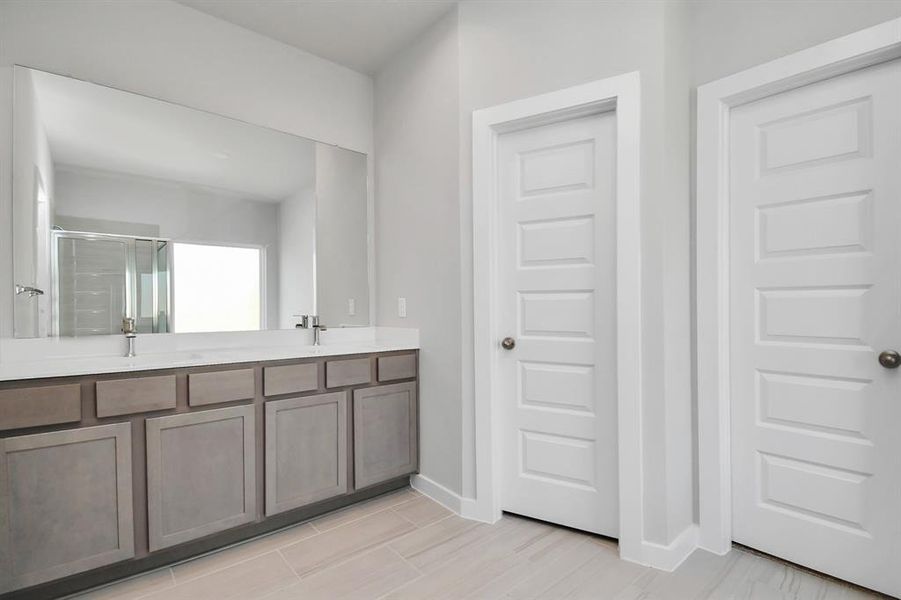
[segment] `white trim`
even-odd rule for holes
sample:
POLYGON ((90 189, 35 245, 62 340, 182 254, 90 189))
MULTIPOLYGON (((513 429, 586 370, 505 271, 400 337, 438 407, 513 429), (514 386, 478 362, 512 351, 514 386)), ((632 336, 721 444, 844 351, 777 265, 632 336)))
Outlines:
POLYGON ((643 541, 644 563, 658 569, 671 572, 676 570, 692 553, 698 546, 698 537, 699 529, 696 524, 692 524, 676 537, 674 541, 667 545, 647 541, 643 541))
POLYGON ((440 484, 429 478, 420 474, 415 474, 410 476, 410 484, 412 488, 457 514, 461 514, 464 499, 459 495, 440 484))
POLYGON ((620 555, 626 559, 644 563, 643 530, 641 401, 641 287, 640 168, 640 79, 638 71, 473 112, 474 377, 475 393, 476 497, 467 511, 470 518, 492 523, 501 517, 498 488, 497 441, 499 437, 494 431, 496 364, 497 347, 495 236, 497 198, 495 192, 496 146, 499 133, 525 127, 615 108, 617 117, 617 356, 619 449, 620 555))
POLYGON ((460 516, 471 520, 484 521, 480 519, 476 509, 476 501, 471 498, 465 498, 431 479, 420 474, 415 474, 410 477, 411 487, 436 502, 460 516))
POLYGON ((732 541, 730 376, 729 220, 728 135, 731 109, 745 103, 882 62, 901 57, 901 18, 884 23, 698 87, 697 234, 697 298, 699 493, 700 519, 699 546, 722 555, 730 550, 732 541))

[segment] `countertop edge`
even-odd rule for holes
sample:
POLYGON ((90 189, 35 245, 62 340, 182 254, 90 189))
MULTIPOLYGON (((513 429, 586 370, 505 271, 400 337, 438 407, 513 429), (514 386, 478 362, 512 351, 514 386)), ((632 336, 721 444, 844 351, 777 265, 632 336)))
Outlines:
POLYGON ((185 368, 236 365, 272 361, 310 359, 419 350, 419 344, 366 342, 358 344, 351 343, 319 346, 313 351, 311 346, 295 348, 263 348, 193 351, 184 359, 166 359, 170 354, 150 354, 136 357, 134 363, 121 364, 128 359, 124 357, 101 356, 78 358, 56 358, 47 360, 0 363, 0 383, 7 382, 95 375, 124 374, 185 368))

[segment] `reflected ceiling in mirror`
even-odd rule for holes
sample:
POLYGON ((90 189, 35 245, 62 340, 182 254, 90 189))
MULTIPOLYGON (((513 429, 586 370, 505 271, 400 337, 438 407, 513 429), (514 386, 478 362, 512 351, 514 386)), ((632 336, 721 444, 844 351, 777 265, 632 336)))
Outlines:
POLYGON ((224 117, 79 80, 16 66, 15 77, 13 190, 14 222, 15 333, 17 337, 70 336, 117 334, 125 317, 135 318, 138 333, 220 331, 295 327, 303 314, 318 314, 325 326, 368 325, 370 299, 366 155, 224 117))

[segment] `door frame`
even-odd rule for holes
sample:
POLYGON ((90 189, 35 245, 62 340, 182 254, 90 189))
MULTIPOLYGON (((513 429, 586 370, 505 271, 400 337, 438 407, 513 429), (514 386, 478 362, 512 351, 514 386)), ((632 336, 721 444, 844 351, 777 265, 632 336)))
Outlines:
POLYGON ((501 517, 500 490, 498 399, 496 391, 499 346, 496 247, 498 196, 496 185, 498 170, 496 155, 499 135, 513 131, 614 110, 617 120, 616 178, 617 292, 617 381, 620 554, 640 561, 643 516, 641 446, 641 276, 640 177, 640 78, 638 71, 475 111, 473 115, 473 194, 474 362, 475 405, 474 412, 476 495, 471 517, 493 523, 501 517))
POLYGON ((735 107, 776 94, 901 57, 901 19, 894 19, 700 86, 697 95, 697 300, 699 539, 699 547, 721 555, 730 551, 732 543, 730 345, 730 248, 729 145, 730 111, 735 107))

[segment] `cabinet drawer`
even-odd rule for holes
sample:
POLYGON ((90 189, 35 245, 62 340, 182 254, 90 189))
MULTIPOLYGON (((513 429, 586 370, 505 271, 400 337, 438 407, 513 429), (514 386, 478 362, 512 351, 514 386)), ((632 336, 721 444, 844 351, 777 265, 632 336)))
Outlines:
POLYGON ((406 354, 380 357, 377 359, 378 367, 377 369, 379 382, 413 378, 416 377, 416 359, 415 354, 406 354))
POLYGON ((329 361, 326 364, 326 375, 327 387, 329 388, 370 383, 371 379, 371 362, 369 358, 361 358, 357 359, 329 361))
POLYGON ((304 363, 306 364, 284 365, 264 368, 264 395, 268 396, 317 390, 319 386, 318 367, 317 363, 304 363))
POLYGON ((190 406, 197 406, 252 399, 254 395, 254 372, 252 368, 188 374, 189 402, 190 406))
POLYGON ((81 420, 81 396, 79 384, 61 385, 0 390, 0 430, 6 430, 41 426, 55 424, 77 422, 81 420))
POLYGON ((101 418, 170 409, 174 409, 176 405, 176 379, 174 375, 99 381, 96 384, 96 394, 97 416, 101 418))

